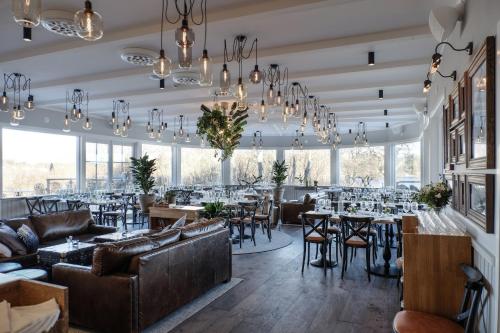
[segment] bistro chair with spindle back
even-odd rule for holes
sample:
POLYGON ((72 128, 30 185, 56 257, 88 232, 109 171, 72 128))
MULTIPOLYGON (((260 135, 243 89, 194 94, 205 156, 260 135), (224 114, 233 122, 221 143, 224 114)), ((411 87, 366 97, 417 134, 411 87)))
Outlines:
POLYGON ((332 235, 327 232, 327 223, 331 214, 325 213, 310 212, 312 213, 302 213, 301 217, 303 234, 303 249, 302 272, 303 274, 306 257, 306 249, 307 251, 307 261, 309 266, 310 258, 310 245, 311 243, 320 245, 322 253, 324 274, 326 275, 327 264, 326 253, 328 250, 330 262, 331 262, 331 243, 333 238, 332 235))
MULTIPOLYGON (((372 245, 373 239, 371 236, 371 228, 373 217, 357 217, 342 215, 340 216, 341 222, 343 250, 343 254, 342 258, 343 260, 341 276, 342 280, 347 269, 348 259, 348 249, 355 250, 361 248, 365 248, 366 266, 368 277, 368 281, 371 281, 370 260, 370 250, 372 245)), ((351 261, 352 259, 352 252, 351 254, 351 261)))
POLYGON ((263 199, 259 201, 259 206, 260 210, 255 216, 255 224, 259 224, 262 229, 262 233, 264 234, 264 228, 266 228, 268 239, 271 242, 272 237, 271 232, 271 217, 273 209, 273 202, 267 194, 263 199))
POLYGON ((251 239, 256 247, 255 234, 255 216, 258 206, 258 201, 251 202, 239 203, 240 207, 240 216, 229 219, 231 225, 237 227, 239 231, 239 237, 240 249, 242 246, 242 241, 243 243, 245 225, 249 225, 251 229, 251 239))
POLYGON ((481 301, 481 296, 485 284, 482 274, 476 269, 468 265, 460 265, 467 278, 467 281, 464 288, 464 294, 460 308, 459 313, 454 320, 423 312, 404 310, 397 313, 393 321, 393 329, 394 333, 472 333, 476 331, 476 321, 481 301))

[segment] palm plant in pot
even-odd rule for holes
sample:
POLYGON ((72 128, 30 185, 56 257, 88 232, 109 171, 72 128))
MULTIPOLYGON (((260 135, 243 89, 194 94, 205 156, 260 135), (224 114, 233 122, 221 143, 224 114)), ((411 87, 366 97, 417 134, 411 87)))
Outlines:
POLYGON ((149 208, 154 204, 155 200, 155 194, 151 192, 153 188, 155 183, 155 179, 152 175, 156 170, 156 159, 150 159, 148 155, 146 154, 139 158, 131 157, 131 167, 130 167, 134 182, 135 185, 142 190, 143 193, 139 195, 138 200, 142 211, 146 213, 149 212, 149 208))
POLYGON ((280 162, 276 160, 273 164, 272 171, 272 181, 277 185, 273 190, 274 203, 280 203, 283 198, 284 190, 283 185, 288 176, 288 168, 284 160, 280 162))

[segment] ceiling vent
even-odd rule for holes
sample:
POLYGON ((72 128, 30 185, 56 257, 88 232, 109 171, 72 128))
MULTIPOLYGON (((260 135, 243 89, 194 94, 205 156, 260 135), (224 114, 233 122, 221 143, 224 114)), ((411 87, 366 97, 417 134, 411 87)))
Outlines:
POLYGON ((74 13, 65 11, 57 10, 47 10, 42 13, 42 18, 41 23, 44 28, 49 31, 54 33, 68 37, 76 37, 76 27, 74 23, 74 13))
POLYGON ((158 57, 158 53, 154 51, 149 49, 139 48, 126 48, 122 50, 120 55, 122 60, 127 63, 140 66, 152 66, 158 57))
POLYGON ((199 71, 192 69, 180 69, 180 68, 172 71, 172 81, 174 82, 174 86, 188 86, 199 85, 200 81, 200 75, 199 71))

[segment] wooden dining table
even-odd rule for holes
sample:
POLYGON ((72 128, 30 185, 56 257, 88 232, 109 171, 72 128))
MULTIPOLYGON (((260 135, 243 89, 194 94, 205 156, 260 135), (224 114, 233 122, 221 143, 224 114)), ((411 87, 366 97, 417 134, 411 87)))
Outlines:
MULTIPOLYGON (((373 224, 385 225, 385 237, 383 254, 384 264, 377 264, 371 267, 371 273, 375 275, 387 278, 398 278, 399 274, 399 270, 394 263, 391 262, 392 256, 390 240, 390 230, 387 226, 396 224, 403 218, 399 215, 389 214, 378 214, 358 212, 354 214, 347 214, 345 215, 356 217, 373 217, 373 224)), ((330 215, 330 220, 334 223, 340 223, 340 215, 328 210, 320 210, 319 212, 311 211, 306 213, 323 213, 328 212, 330 215)))

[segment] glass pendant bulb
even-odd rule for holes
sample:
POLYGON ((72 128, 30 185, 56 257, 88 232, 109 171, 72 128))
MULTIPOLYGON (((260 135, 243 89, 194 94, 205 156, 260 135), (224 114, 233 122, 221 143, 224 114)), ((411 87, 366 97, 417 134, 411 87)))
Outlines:
POLYGON ((161 141, 162 135, 160 130, 159 128, 156 134, 156 140, 159 144, 161 141))
POLYGON ((190 29, 188 25, 188 21, 185 17, 182 21, 182 26, 177 29, 175 35, 176 43, 179 48, 190 48, 194 45, 195 39, 195 35, 192 29, 190 29))
POLYGON ((192 142, 191 141, 191 139, 189 133, 187 133, 186 136, 185 142, 188 143, 192 142))
POLYGON ((149 134, 151 130, 151 123, 148 121, 146 128, 146 133, 148 133, 149 134))
POLYGON ((111 123, 113 126, 116 122, 116 120, 117 122, 115 113, 113 110, 111 119, 111 123))
POLYGON ((160 78, 164 78, 170 75, 171 73, 171 60, 167 57, 166 57, 164 49, 162 49, 161 48, 159 57, 153 66, 153 73, 160 78))
POLYGON ((154 139, 155 137, 155 132, 153 128, 152 127, 149 133, 149 138, 154 139))
POLYGON ((182 47, 178 47, 178 63, 179 68, 183 69, 187 69, 191 68, 192 64, 192 49, 191 47, 187 47, 183 48, 182 47))
POLYGON ((77 120, 79 120, 83 118, 83 114, 81 108, 79 108, 77 113, 76 116, 77 120))
POLYGON ((238 108, 239 109, 241 110, 246 108, 247 106, 246 102, 247 94, 247 89, 244 83, 243 82, 241 76, 238 80, 238 83, 235 90, 235 96, 237 100, 238 108))
POLYGON ((128 128, 125 122, 124 122, 121 129, 121 134, 120 132, 121 137, 125 138, 128 137, 128 128))
POLYGON ((120 125, 118 124, 117 123, 114 127, 113 134, 117 136, 121 135, 120 125))
POLYGON ((132 123, 132 121, 130 117, 131 116, 127 116, 126 124, 127 128, 130 128, 132 123))
POLYGON ((208 52, 205 48, 203 51, 202 57, 199 58, 200 74, 200 86, 211 86, 213 81, 212 64, 211 58, 208 56, 208 52))
POLYGON ((34 97, 33 95, 29 95, 27 100, 24 104, 24 110, 27 111, 35 111, 34 97))
POLYGON ((71 130, 70 122, 68 114, 66 114, 64 120, 63 124, 63 128, 62 131, 66 133, 70 132, 71 130))
POLYGON ((91 2, 87 0, 84 8, 76 12, 74 16, 74 21, 76 28, 77 35, 81 38, 88 41, 94 41, 100 39, 103 35, 103 26, 102 17, 98 12, 93 11, 91 2))
POLYGON ((31 41, 31 32, 32 28, 39 25, 41 17, 41 0, 12 0, 12 12, 16 23, 23 27, 23 39, 26 41, 31 41))
POLYGON ((279 89, 276 96, 275 104, 278 106, 281 106, 282 104, 282 97, 281 92, 279 89))
POLYGON ((11 111, 10 124, 12 126, 17 126, 19 125, 19 121, 16 117, 15 114, 16 116, 16 107, 13 107, 15 108, 11 111))
POLYGON ((275 98, 276 100, 276 97, 273 84, 270 84, 269 88, 266 95, 267 97, 267 104, 271 106, 275 105, 276 103, 275 98))
POLYGON ((7 96, 5 91, 4 91, 1 98, 0 103, 0 107, 3 112, 8 112, 9 100, 7 96))
POLYGON ((220 86, 221 92, 226 94, 228 93, 231 82, 231 76, 229 71, 227 67, 227 64, 223 64, 222 71, 221 69, 220 76, 220 86))
POLYGON ((18 105, 19 106, 15 109, 14 116, 17 120, 23 120, 25 117, 25 111, 18 105))
POLYGON ((258 65, 256 64, 254 68, 250 73, 249 78, 250 82, 254 84, 258 84, 261 82, 262 78, 262 73, 259 69, 258 65))
POLYGON ((86 130, 90 131, 92 128, 92 123, 89 118, 90 117, 86 117, 86 119, 82 127, 85 131, 86 130))

